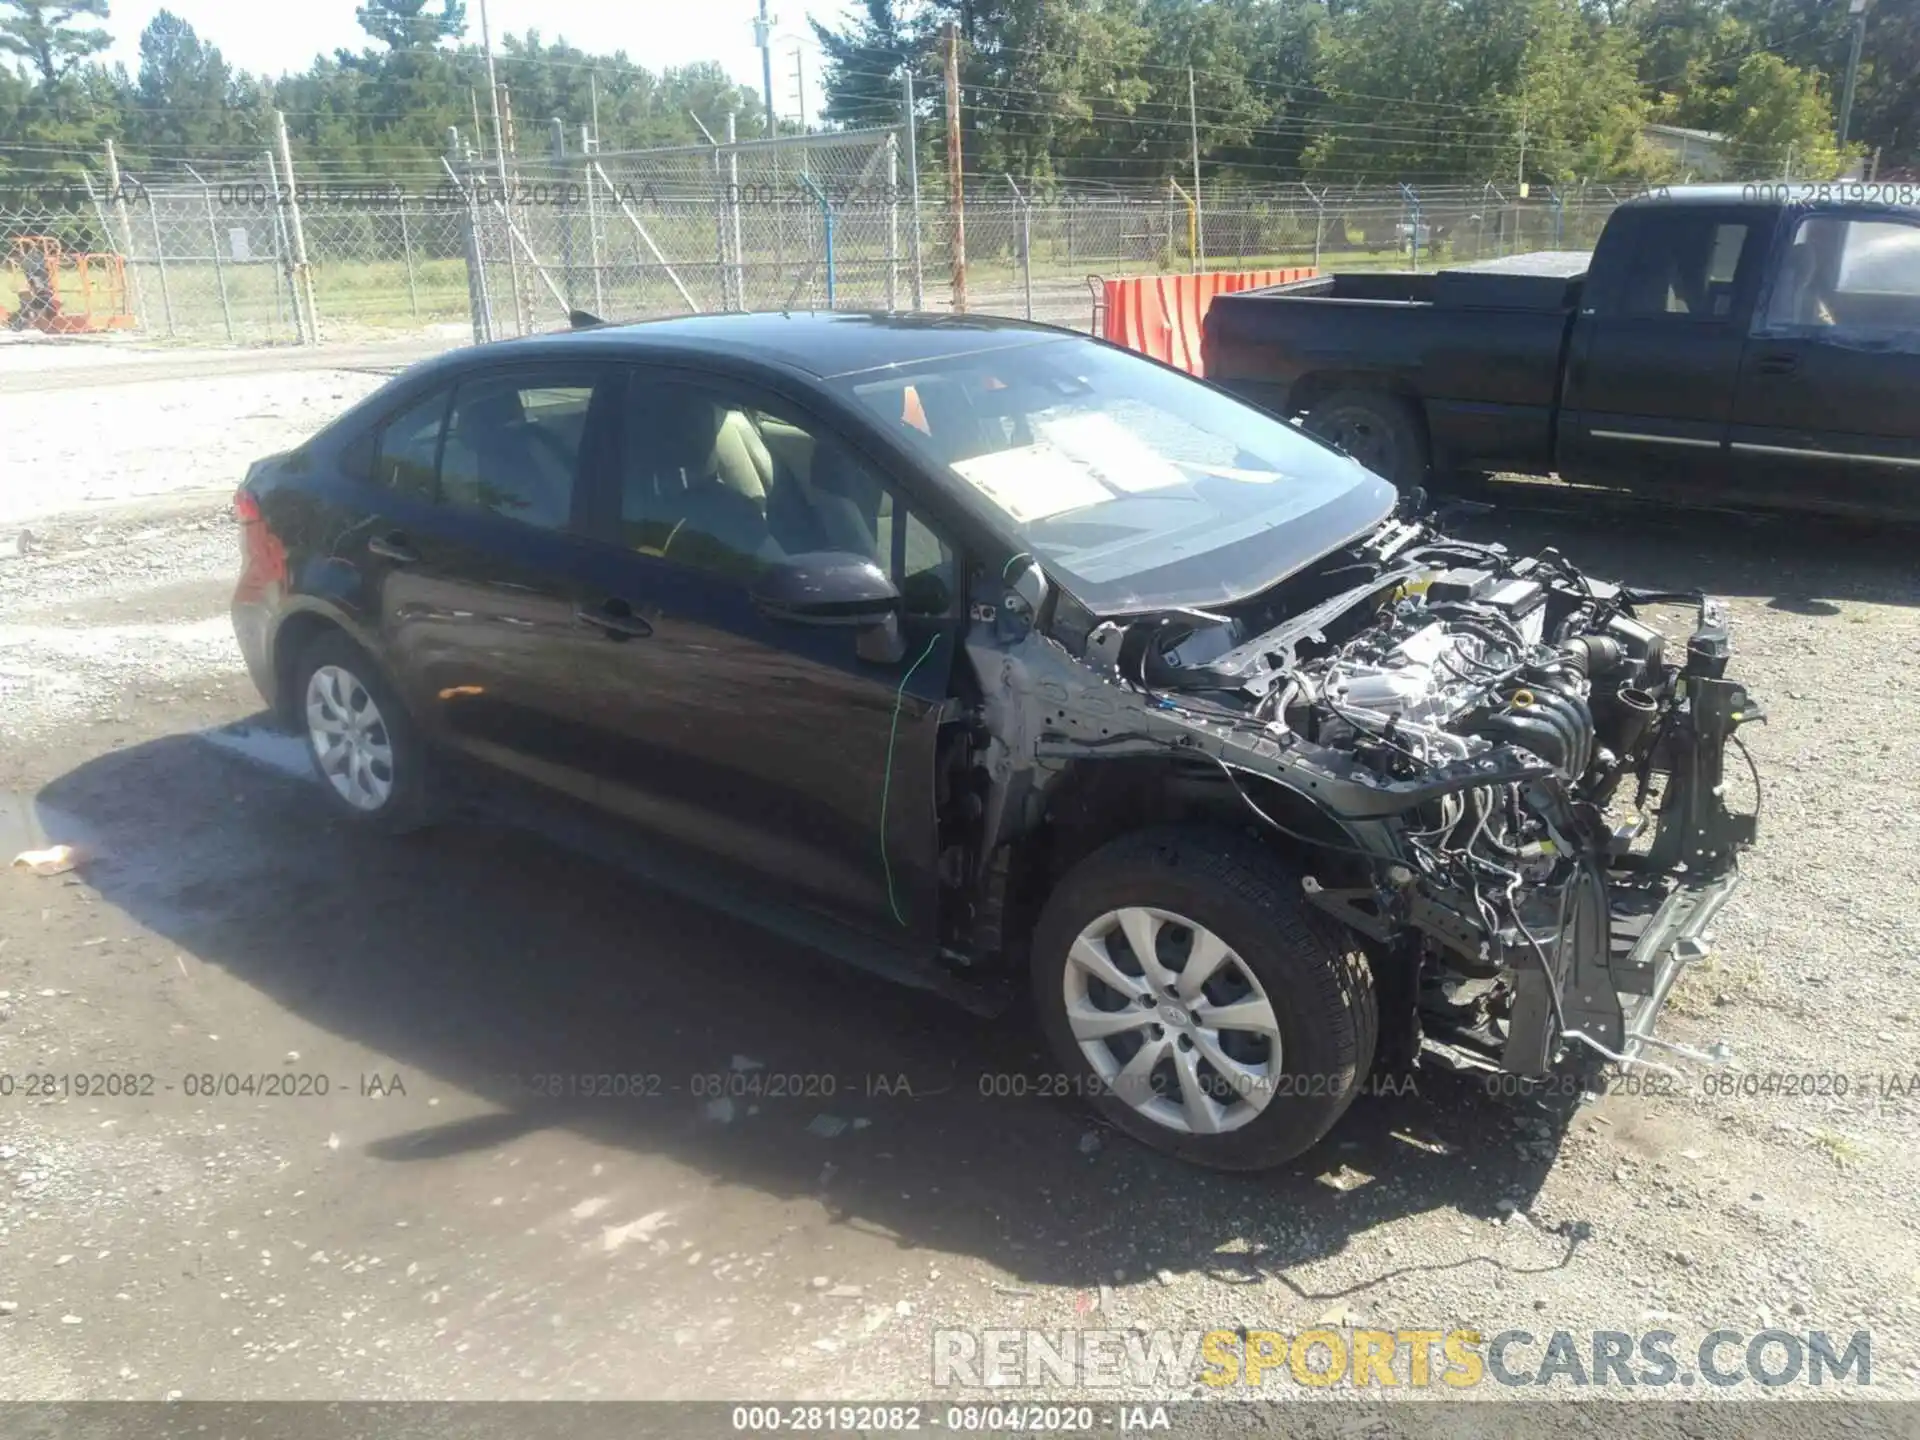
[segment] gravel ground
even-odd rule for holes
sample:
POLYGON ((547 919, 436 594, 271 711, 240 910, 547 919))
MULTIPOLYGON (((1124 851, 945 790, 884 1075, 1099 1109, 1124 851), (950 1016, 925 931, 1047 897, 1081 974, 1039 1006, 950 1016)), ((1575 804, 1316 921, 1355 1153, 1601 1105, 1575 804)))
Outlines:
POLYGON ((7 428, 10 472, 32 483, 13 483, 0 490, 0 535, 44 517, 136 500, 209 492, 230 495, 250 462, 310 432, 383 381, 379 374, 309 370, 265 375, 250 374, 121 383, 104 389, 93 386, 26 392, 0 391, 0 420, 7 428))
MULTIPOLYGON (((1702 1067, 1593 1100, 1491 1096, 1461 1077, 1422 1074, 1418 1094, 1363 1098, 1318 1151, 1267 1177, 1217 1177, 1157 1159, 1055 1100, 982 1098, 994 1076, 1045 1071, 1022 1020, 989 1025, 793 951, 723 916, 689 907, 541 834, 481 826, 380 846, 338 832, 281 742, 257 735, 223 749, 196 737, 257 710, 222 619, 236 556, 223 498, 248 457, 285 444, 375 379, 311 370, 179 384, 149 377, 0 399, 0 429, 32 447, 1 503, 32 516, 38 547, 0 567, 0 841, 77 840, 93 857, 74 875, 0 874, 0 1074, 110 1070, 158 1077, 154 1094, 0 1100, 0 1398, 927 1396, 934 1330, 1383 1327, 1677 1332, 1681 1356, 1708 1330, 1871 1331, 1875 1393, 1920 1393, 1920 922, 1920 703, 1904 680, 1920 636, 1912 536, 1727 518, 1552 513, 1552 490, 1467 528, 1526 548, 1554 542, 1591 570, 1641 583, 1699 583, 1731 600, 1740 673, 1771 713, 1747 732, 1766 785, 1763 833, 1709 962, 1684 980, 1661 1033, 1687 1044, 1731 1043, 1745 1093, 1712 1094, 1702 1067), (665 1076, 658 1096, 592 1103, 536 1100, 521 1077, 551 1071, 665 1076), (837 1075, 835 1096, 711 1102, 690 1076, 789 1072, 837 1075), (330 1075, 326 1097, 188 1096, 188 1074, 330 1075), (1767 1076, 1840 1073, 1847 1093, 1785 1094, 1767 1076), (141 415, 171 439, 139 445, 141 415)), ((1198 1390, 1185 1375, 1142 1393, 1198 1390)))

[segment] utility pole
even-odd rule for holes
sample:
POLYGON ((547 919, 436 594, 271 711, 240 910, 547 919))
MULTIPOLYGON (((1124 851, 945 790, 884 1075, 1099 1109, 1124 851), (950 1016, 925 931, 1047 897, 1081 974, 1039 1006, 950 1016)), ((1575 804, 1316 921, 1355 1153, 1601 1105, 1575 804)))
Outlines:
POLYGON ((767 0, 759 0, 758 18, 754 21, 755 41, 762 53, 763 67, 763 88, 767 137, 772 138, 777 132, 774 97, 772 87, 771 42, 771 29, 774 18, 768 14, 767 0))
POLYGON ((502 85, 496 96, 496 117, 504 113, 504 145, 499 158, 499 172, 501 183, 499 202, 504 233, 502 239, 507 252, 514 293, 516 334, 527 334, 532 304, 530 282, 521 269, 519 254, 515 247, 513 228, 513 174, 517 174, 517 146, 510 89, 502 85), (509 173, 507 157, 510 152, 514 157, 513 173, 509 173))
POLYGON ((1855 96, 1857 77, 1864 39, 1867 0, 1850 0, 1849 13, 1852 21, 1849 59, 1845 79, 1843 97, 1838 124, 1838 144, 1844 148, 1849 139, 1851 114, 1855 96))
POLYGON ((597 69, 590 71, 590 103, 592 139, 592 148, 596 151, 600 149, 600 130, 598 116, 598 102, 597 69))
POLYGON ((924 309, 924 294, 916 110, 911 63, 902 70, 903 98, 903 113, 908 174, 907 186, 911 207, 912 282, 913 308, 916 312, 924 309))
POLYGON ((296 306, 304 301, 307 320, 306 332, 309 344, 318 344, 320 339, 319 324, 298 196, 298 188, 294 178, 289 140, 283 112, 274 110, 275 139, 281 175, 285 183, 287 199, 287 221, 291 237, 293 268, 290 283, 296 306))
POLYGON ((1194 273, 1204 272, 1204 228, 1201 207, 1200 160, 1195 78, 1194 69, 1188 66, 1189 110, 1195 232, 1194 255, 1190 258, 1194 273))
POLYGON ((491 42, 486 0, 480 0, 479 8, 489 87, 492 125, 494 136, 498 180, 503 196, 509 191, 502 122, 499 101, 499 91, 491 42))
POLYGON ((949 209, 952 238, 952 310, 958 314, 967 311, 961 101, 959 82, 959 28, 951 20, 946 27, 945 79, 947 126, 947 159, 949 179, 949 209))
POLYGON ((803 134, 808 132, 806 113, 806 101, 804 85, 803 53, 797 43, 793 53, 794 64, 797 108, 800 128, 803 134))
MULTIPOLYGON (((141 324, 145 324, 145 305, 138 267, 133 263, 131 229, 121 174, 113 139, 105 139, 105 163, 109 198, 114 218, 114 242, 122 258, 133 290, 129 298, 141 324)), ((278 184, 276 180, 272 186, 277 198, 278 184)), ((296 318, 296 333, 300 327, 296 318)))
POLYGON ((1527 118, 1526 109, 1523 102, 1519 135, 1519 156, 1516 168, 1516 183, 1519 195, 1524 198, 1526 194, 1526 184, 1524 170, 1527 136, 1527 118))

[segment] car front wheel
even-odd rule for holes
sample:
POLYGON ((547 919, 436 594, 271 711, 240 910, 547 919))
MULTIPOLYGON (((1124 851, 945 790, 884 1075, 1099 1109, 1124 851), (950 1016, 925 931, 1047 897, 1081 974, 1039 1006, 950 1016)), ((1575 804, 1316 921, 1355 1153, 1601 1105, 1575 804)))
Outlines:
POLYGON ((418 828, 429 822, 427 754, 406 710, 369 657, 343 633, 320 635, 301 655, 295 675, 295 693, 311 759, 336 813, 358 825, 395 834, 418 828))
POLYGON ((1080 1076, 1096 1107, 1121 1129, 1158 1149, 1221 1170, 1256 1170, 1282 1163, 1313 1146, 1348 1108, 1371 1066, 1377 1026, 1375 994, 1365 955, 1346 933, 1303 901, 1298 874, 1256 843, 1231 830, 1183 827, 1143 831, 1117 840, 1081 861, 1063 878, 1044 908, 1033 942, 1033 985, 1039 1014, 1058 1063, 1080 1076))

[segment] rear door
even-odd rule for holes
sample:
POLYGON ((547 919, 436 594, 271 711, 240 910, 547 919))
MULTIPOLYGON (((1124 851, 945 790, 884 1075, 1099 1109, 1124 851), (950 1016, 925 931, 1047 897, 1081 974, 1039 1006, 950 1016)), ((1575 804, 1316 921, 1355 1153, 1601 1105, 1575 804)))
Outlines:
POLYGON ((1799 215, 1791 224, 1745 353, 1730 444, 1754 498, 1785 505, 1869 509, 1883 513, 1920 514, 1920 217, 1909 211, 1855 211, 1799 215))
POLYGON ((577 794, 592 795, 592 781, 578 768, 571 725, 578 708, 579 649, 596 634, 579 620, 581 535, 576 521, 587 477, 604 450, 602 368, 561 361, 473 371, 391 420, 376 440, 376 471, 393 499, 364 523, 349 545, 377 583, 381 645, 414 713, 434 736, 476 757, 577 794))
POLYGON ((1746 333, 1767 239, 1762 213, 1749 207, 1650 204, 1622 209, 1610 222, 1572 336, 1563 402, 1558 469, 1569 479, 1628 486, 1657 498, 1720 488, 1728 479, 1726 445, 1746 333))
POLYGON ((730 377, 634 367, 620 408, 621 453, 596 504, 586 603, 618 623, 582 658, 586 684, 578 718, 592 733, 582 752, 597 774, 604 804, 719 863, 751 874, 769 891, 877 933, 930 942, 937 917, 935 755, 962 615, 957 552, 915 510, 894 476, 801 406, 730 377), (763 612, 751 593, 755 581, 787 556, 825 551, 859 554, 892 575, 903 596, 898 655, 879 653, 855 627, 809 624, 763 612))

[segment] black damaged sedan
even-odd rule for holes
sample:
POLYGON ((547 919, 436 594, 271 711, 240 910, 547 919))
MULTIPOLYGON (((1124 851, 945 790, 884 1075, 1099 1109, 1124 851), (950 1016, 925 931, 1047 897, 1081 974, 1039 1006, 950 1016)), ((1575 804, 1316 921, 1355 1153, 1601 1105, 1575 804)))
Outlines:
POLYGON ((1339 452, 1201 382, 1084 336, 999 319, 839 315, 721 315, 583 330, 467 350, 413 368, 294 451, 256 463, 237 496, 244 560, 232 617, 253 678, 278 717, 307 738, 328 804, 368 830, 403 831, 441 819, 475 774, 530 782, 662 858, 648 872, 825 951, 992 1011, 1027 987, 1057 1062, 1112 1122, 1148 1143, 1206 1165, 1257 1169, 1296 1156, 1327 1132, 1371 1072, 1436 1062, 1537 1076, 1579 1054, 1639 1062, 1676 974, 1700 956, 1754 826, 1723 803, 1722 765, 1756 707, 1732 678, 1720 607, 1683 586, 1650 595, 1585 575, 1553 550, 1530 558, 1444 536, 1388 484, 1339 452), (1695 630, 1673 640, 1647 621, 1649 606, 1690 604, 1695 630))

